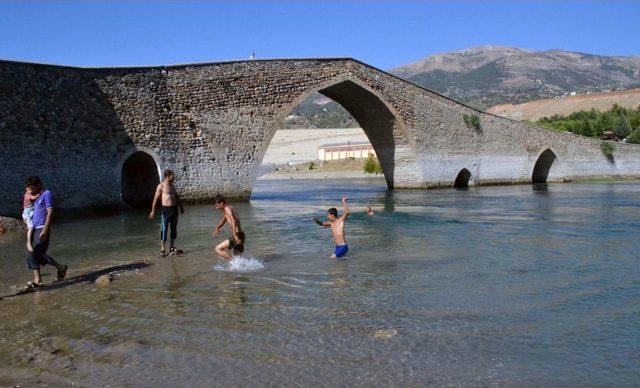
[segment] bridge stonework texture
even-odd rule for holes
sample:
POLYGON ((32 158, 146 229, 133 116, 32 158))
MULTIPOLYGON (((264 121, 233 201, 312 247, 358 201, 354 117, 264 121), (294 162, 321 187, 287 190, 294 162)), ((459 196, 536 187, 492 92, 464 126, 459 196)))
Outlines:
POLYGON ((549 130, 483 113, 357 61, 346 59, 269 60, 142 68, 78 68, 0 61, 0 161, 3 171, 0 183, 0 215, 18 215, 24 177, 36 174, 54 191, 60 208, 71 209, 122 205, 122 198, 153 187, 162 169, 173 169, 177 176, 176 184, 184 200, 205 201, 220 193, 231 198, 245 200, 249 198, 262 159, 273 136, 293 108, 314 92, 320 92, 344 106, 360 124, 375 148, 390 188, 416 188, 449 187, 460 182, 479 185, 544 181, 559 181, 598 176, 640 176, 640 146, 617 143, 612 157, 605 156, 601 149, 601 141, 549 130), (144 181, 145 173, 154 179, 144 181))

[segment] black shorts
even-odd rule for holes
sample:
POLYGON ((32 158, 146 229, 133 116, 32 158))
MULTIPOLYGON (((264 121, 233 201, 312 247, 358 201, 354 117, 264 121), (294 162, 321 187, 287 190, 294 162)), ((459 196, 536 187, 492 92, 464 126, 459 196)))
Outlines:
POLYGON ((234 236, 232 236, 228 238, 229 242, 229 249, 233 249, 235 251, 240 252, 244 252, 244 244, 246 240, 245 232, 241 231, 239 233, 238 231, 238 236, 241 240, 242 241, 237 241, 234 236))
POLYGON ((38 269, 42 266, 49 264, 52 264, 52 259, 46 254, 49 244, 49 237, 44 241, 40 241, 40 234, 43 228, 33 229, 33 243, 32 241, 33 252, 27 252, 27 265, 29 269, 34 270, 38 269))
POLYGON ((167 235, 170 228, 170 238, 174 241, 177 237, 177 227, 179 214, 177 204, 176 206, 164 207, 163 205, 162 212, 162 219, 161 223, 162 227, 161 232, 161 241, 167 241, 167 235))

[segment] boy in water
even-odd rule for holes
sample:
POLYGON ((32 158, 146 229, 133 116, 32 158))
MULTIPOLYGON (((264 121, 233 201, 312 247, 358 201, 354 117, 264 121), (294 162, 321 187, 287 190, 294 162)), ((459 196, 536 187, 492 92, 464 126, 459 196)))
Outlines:
POLYGON ((184 208, 177 193, 173 183, 176 178, 172 170, 165 170, 163 181, 157 187, 149 216, 150 220, 155 217, 155 210, 159 199, 161 198, 162 211, 161 222, 161 250, 160 255, 163 257, 167 256, 166 247, 167 234, 170 226, 170 249, 169 253, 175 253, 179 254, 183 251, 174 246, 177 235, 177 227, 179 214, 178 209, 182 215, 184 212, 184 208))
POLYGON ((56 267, 57 271, 57 280, 62 280, 66 275, 68 267, 59 263, 46 254, 50 240, 50 232, 53 213, 53 196, 49 190, 44 190, 40 179, 35 176, 27 178, 25 186, 30 190, 31 194, 38 197, 34 202, 33 221, 33 241, 30 242, 32 246, 32 250, 27 253, 27 260, 28 268, 33 271, 34 281, 27 284, 31 288, 36 288, 41 286, 40 266, 50 264, 56 267))
POLYGON ((222 217, 214 231, 214 236, 218 236, 220 230, 225 223, 228 223, 231 231, 231 236, 216 246, 215 250, 220 257, 227 261, 233 260, 229 250, 233 250, 235 256, 244 252, 245 234, 242 230, 240 221, 235 210, 227 204, 226 199, 220 195, 217 195, 214 199, 214 206, 223 213, 222 217))
POLYGON ((371 206, 367 206, 365 210, 365 212, 367 216, 371 216, 375 215, 374 211, 372 210, 371 206))
POLYGON ((338 217, 338 213, 336 208, 332 208, 328 210, 328 214, 329 222, 323 222, 314 217, 314 221, 319 225, 325 227, 331 227, 335 245, 335 251, 331 258, 334 259, 345 257, 348 251, 348 246, 345 237, 344 225, 346 220, 350 213, 347 204, 347 197, 343 195, 342 200, 344 211, 342 216, 338 217))

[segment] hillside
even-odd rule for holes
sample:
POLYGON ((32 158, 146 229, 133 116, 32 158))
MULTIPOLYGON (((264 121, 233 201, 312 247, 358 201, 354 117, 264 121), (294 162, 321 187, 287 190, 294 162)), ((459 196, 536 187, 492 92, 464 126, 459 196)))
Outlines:
POLYGON ((464 50, 430 56, 420 61, 392 69, 392 73, 450 97, 482 109, 498 104, 510 103, 515 104, 538 99, 567 95, 573 92, 582 93, 635 88, 640 87, 640 56, 630 57, 602 56, 557 50, 537 51, 529 51, 516 48, 495 46, 483 46, 464 50))
POLYGON ((549 99, 536 100, 520 104, 505 104, 493 106, 487 110, 487 112, 514 119, 519 120, 537 121, 541 118, 556 115, 568 115, 574 112, 581 111, 587 111, 594 109, 601 111, 605 111, 611 109, 614 104, 626 108, 634 109, 640 107, 640 89, 629 90, 610 92, 586 94, 582 94, 549 99))
MULTIPOLYGON (((452 98, 484 110, 498 104, 518 104, 529 101, 568 95, 574 92, 579 94, 636 88, 640 87, 640 56, 624 57, 593 55, 559 50, 531 51, 516 48, 496 46, 483 46, 430 56, 419 61, 391 69, 391 73, 452 98)), ((343 108, 316 93, 291 112, 295 118, 284 124, 286 128, 315 127, 354 127, 358 125, 343 108)))

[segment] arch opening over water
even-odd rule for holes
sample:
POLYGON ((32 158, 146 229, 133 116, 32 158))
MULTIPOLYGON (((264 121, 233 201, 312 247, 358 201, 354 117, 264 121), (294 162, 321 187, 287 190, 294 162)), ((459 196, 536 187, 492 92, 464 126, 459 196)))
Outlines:
MULTIPOLYGON (((281 112, 279 116, 281 120, 278 127, 274 129, 264 148, 265 153, 278 129, 283 128, 282 121, 298 106, 315 93, 319 93, 344 108, 361 129, 365 136, 361 138, 371 144, 372 153, 378 160, 388 188, 393 189, 396 176, 396 160, 398 143, 407 143, 402 124, 386 103, 366 86, 361 85, 358 81, 341 79, 334 82, 317 87, 302 94, 281 112)), ((360 152, 355 151, 356 157, 369 153, 364 151, 360 152)), ((264 159, 264 153, 259 160, 264 159)))
POLYGON ((123 164, 121 174, 121 194, 122 200, 134 208, 145 208, 150 206, 152 200, 157 186, 160 180, 159 173, 159 168, 154 159, 151 155, 143 151, 136 151, 127 158, 123 164))
POLYGON ((532 176, 532 183, 546 183, 549 178, 550 174, 557 170, 558 162, 557 157, 555 153, 549 149, 547 149, 541 153, 536 162, 533 169, 532 176))
POLYGON ((455 180, 453 187, 456 188, 467 188, 469 187, 469 183, 471 179, 471 175, 470 171, 465 168, 463 168, 458 174, 455 180))

